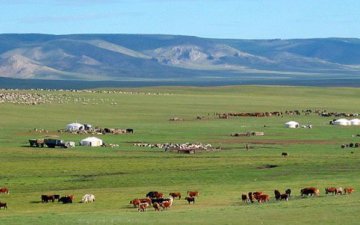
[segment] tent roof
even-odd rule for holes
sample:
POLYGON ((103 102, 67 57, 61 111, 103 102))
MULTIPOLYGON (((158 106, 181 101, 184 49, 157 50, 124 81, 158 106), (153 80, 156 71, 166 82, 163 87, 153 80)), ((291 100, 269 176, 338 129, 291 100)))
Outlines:
POLYGON ((349 120, 344 118, 339 118, 341 119, 338 119, 334 122, 347 122, 348 124, 349 120))
POLYGON ((290 121, 288 122, 284 123, 286 124, 300 124, 298 122, 294 121, 290 121))
POLYGON ((84 125, 76 122, 75 123, 71 123, 66 126, 82 126, 84 125))
POLYGON ((99 138, 95 137, 88 137, 80 141, 89 141, 87 142, 96 141, 103 141, 99 138))

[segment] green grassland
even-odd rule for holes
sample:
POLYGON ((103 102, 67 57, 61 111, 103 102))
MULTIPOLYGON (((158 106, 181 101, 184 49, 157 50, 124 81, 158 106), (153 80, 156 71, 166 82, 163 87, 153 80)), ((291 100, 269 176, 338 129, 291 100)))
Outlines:
POLYGON ((341 149, 340 144, 360 142, 360 137, 352 136, 360 133, 360 127, 342 127, 329 125, 331 118, 321 117, 315 114, 257 118, 247 117, 232 117, 228 119, 218 119, 214 113, 229 112, 256 112, 313 109, 326 110, 330 112, 360 112, 360 88, 337 88, 245 86, 196 88, 186 87, 158 87, 139 89, 124 89, 120 92, 68 92, 28 91, 49 95, 55 100, 44 104, 30 105, 7 103, 0 104, 0 186, 9 187, 11 194, 0 194, 0 202, 8 202, 8 210, 0 209, 0 224, 159 224, 358 224, 360 203, 360 148, 341 149), (88 136, 56 132, 67 124, 76 121, 103 127, 134 128, 135 134, 99 136, 107 143, 119 144, 116 148, 104 147, 99 148, 81 147, 70 149, 29 148, 27 140, 31 138, 42 138, 47 135, 58 135, 65 140, 79 141, 88 136), (174 201, 174 205, 168 211, 156 212, 152 209, 141 214, 128 203, 134 198, 143 196, 152 189, 166 193, 178 191, 185 195, 187 190, 198 190, 200 194, 195 205, 189 205, 183 199, 174 201), (134 142, 157 143, 183 143, 187 142, 206 143, 221 147, 220 151, 198 153, 189 155, 166 152, 160 149, 133 146, 134 142), (272 195, 270 202, 263 204, 256 203, 248 205, 241 202, 241 194, 251 191, 262 191, 272 195), (40 194, 73 194, 77 197, 75 203, 66 205, 57 202, 44 204, 40 202, 40 194), (353 186, 356 190, 352 195, 326 196, 323 189, 329 186, 353 186), (293 196, 288 202, 276 202, 273 197, 273 189, 280 189, 283 193, 286 188, 292 188, 293 196), (321 190, 320 197, 301 198, 299 190, 307 186, 315 186, 321 190), (314 129, 285 129, 283 123, 293 119, 303 124, 312 124, 314 129), (231 132, 264 131, 266 136, 246 137, 231 137, 231 132), (96 195, 96 202, 89 204, 78 203, 86 192, 96 195), (49 134, 34 132, 34 128, 47 129, 49 134), (168 121, 174 117, 179 117, 183 121, 168 121), (290 153, 288 158, 281 157, 282 152, 290 153), (266 168, 266 165, 278 165, 274 168, 266 168), (244 149, 247 142, 251 150, 244 149), (196 116, 203 116, 202 120, 197 120, 196 116))

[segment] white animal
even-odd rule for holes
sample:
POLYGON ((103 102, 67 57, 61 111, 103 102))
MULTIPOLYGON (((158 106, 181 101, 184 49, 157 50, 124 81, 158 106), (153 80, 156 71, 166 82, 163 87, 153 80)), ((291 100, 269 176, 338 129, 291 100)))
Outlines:
POLYGON ((84 203, 94 202, 95 200, 95 196, 92 194, 85 194, 83 197, 81 202, 84 203))

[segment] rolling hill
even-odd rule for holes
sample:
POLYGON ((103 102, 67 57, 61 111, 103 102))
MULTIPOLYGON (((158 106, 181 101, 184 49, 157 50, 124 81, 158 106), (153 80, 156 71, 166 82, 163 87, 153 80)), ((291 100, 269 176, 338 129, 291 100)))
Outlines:
POLYGON ((188 36, 162 35, 93 34, 71 35, 20 34, 0 34, 0 77, 23 79, 110 81, 181 81, 204 80, 259 79, 319 78, 330 79, 334 78, 339 79, 353 77, 358 79, 360 70, 360 40, 344 38, 273 40, 257 40, 211 39, 188 36))

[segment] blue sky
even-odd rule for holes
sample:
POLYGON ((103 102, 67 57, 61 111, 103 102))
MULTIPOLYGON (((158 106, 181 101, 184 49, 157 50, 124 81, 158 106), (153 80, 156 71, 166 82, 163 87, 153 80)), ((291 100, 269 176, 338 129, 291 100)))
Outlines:
POLYGON ((214 38, 261 39, 284 38, 282 39, 297 38, 348 37, 360 38, 360 0, 354 0, 116 0, 27 0, 0 0, 0 33, 36 33, 59 34, 90 33, 153 34, 175 34, 214 38))

